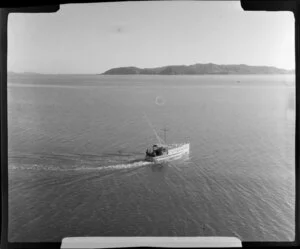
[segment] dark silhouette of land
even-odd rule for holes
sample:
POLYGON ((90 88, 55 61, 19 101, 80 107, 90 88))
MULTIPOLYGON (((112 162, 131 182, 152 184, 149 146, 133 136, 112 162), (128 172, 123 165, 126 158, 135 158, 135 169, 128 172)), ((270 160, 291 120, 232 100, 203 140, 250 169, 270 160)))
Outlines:
POLYGON ((215 74, 294 74, 296 70, 288 70, 274 67, 266 66, 251 66, 243 64, 235 65, 220 65, 210 63, 206 64, 196 64, 187 66, 185 65, 175 65, 153 68, 145 68, 143 69, 135 67, 125 67, 113 68, 101 74, 103 75, 192 75, 215 74))

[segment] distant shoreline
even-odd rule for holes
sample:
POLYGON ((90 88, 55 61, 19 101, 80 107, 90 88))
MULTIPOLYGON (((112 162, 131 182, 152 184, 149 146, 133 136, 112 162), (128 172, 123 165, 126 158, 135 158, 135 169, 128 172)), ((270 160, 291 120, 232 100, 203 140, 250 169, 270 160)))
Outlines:
POLYGON ((100 75, 104 76, 109 75, 117 75, 121 76, 132 75, 149 75, 153 76, 157 75, 162 76, 181 76, 214 75, 295 75, 295 69, 291 70, 268 66, 251 66, 244 64, 239 64, 221 65, 210 63, 205 64, 183 65, 174 65, 152 68, 125 67, 121 67, 113 68, 108 70, 103 73, 42 73, 30 72, 18 72, 8 71, 7 74, 10 75, 22 75, 26 76, 41 75, 55 75, 66 76, 70 75, 75 76, 93 76, 100 75))
POLYGON ((7 75, 10 76, 29 76, 27 77, 34 76, 80 76, 78 77, 87 76, 101 76, 105 77, 114 76, 127 76, 136 77, 149 76, 160 77, 179 76, 177 77, 184 76, 189 76, 193 77, 198 76, 256 76, 263 75, 267 76, 284 75, 295 75, 295 73, 294 72, 290 73, 259 73, 239 74, 175 74, 171 75, 147 74, 92 74, 94 73, 86 74, 73 74, 69 73, 63 74, 41 73, 22 73, 8 72, 7 75))
POLYGON ((112 68, 99 75, 241 75, 264 74, 295 74, 295 70, 288 70, 275 67, 265 66, 251 66, 243 64, 220 65, 211 63, 206 64, 197 64, 186 66, 188 65, 171 65, 162 67, 152 68, 125 67, 112 68))

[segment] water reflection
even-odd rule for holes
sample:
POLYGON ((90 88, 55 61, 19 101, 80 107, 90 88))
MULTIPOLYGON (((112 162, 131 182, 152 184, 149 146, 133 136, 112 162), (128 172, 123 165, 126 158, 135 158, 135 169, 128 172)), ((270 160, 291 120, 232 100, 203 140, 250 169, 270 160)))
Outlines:
POLYGON ((161 172, 165 173, 167 171, 168 165, 167 163, 162 163, 160 164, 154 164, 150 166, 152 172, 161 172))

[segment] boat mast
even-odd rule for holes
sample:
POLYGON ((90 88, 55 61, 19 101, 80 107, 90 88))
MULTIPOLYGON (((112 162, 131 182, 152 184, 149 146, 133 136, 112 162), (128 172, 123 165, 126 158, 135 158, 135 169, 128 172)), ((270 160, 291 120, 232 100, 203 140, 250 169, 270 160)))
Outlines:
POLYGON ((164 141, 166 145, 167 143, 166 136, 166 132, 169 130, 166 128, 162 129, 163 132, 164 130, 164 141))

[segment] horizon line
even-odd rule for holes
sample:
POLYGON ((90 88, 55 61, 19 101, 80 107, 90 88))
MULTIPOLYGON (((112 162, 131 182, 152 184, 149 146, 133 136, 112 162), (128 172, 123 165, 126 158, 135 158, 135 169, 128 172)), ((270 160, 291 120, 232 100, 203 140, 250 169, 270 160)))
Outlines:
POLYGON ((208 63, 197 63, 186 65, 188 64, 176 64, 161 66, 146 67, 132 66, 134 65, 128 66, 122 66, 112 67, 106 70, 101 73, 100 72, 88 73, 75 73, 77 72, 71 73, 54 73, 36 72, 26 71, 20 72, 9 70, 7 70, 7 74, 11 73, 20 74, 32 74, 51 75, 103 75, 106 71, 117 68, 127 68, 134 67, 140 69, 151 69, 164 67, 173 66, 190 66, 199 64, 206 65, 211 64, 215 65, 224 66, 236 65, 241 66, 241 65, 253 67, 267 67, 279 69, 289 71, 295 71, 295 68, 289 69, 275 66, 261 65, 252 65, 241 63, 237 64, 231 63, 233 64, 218 64, 210 62, 208 63))

